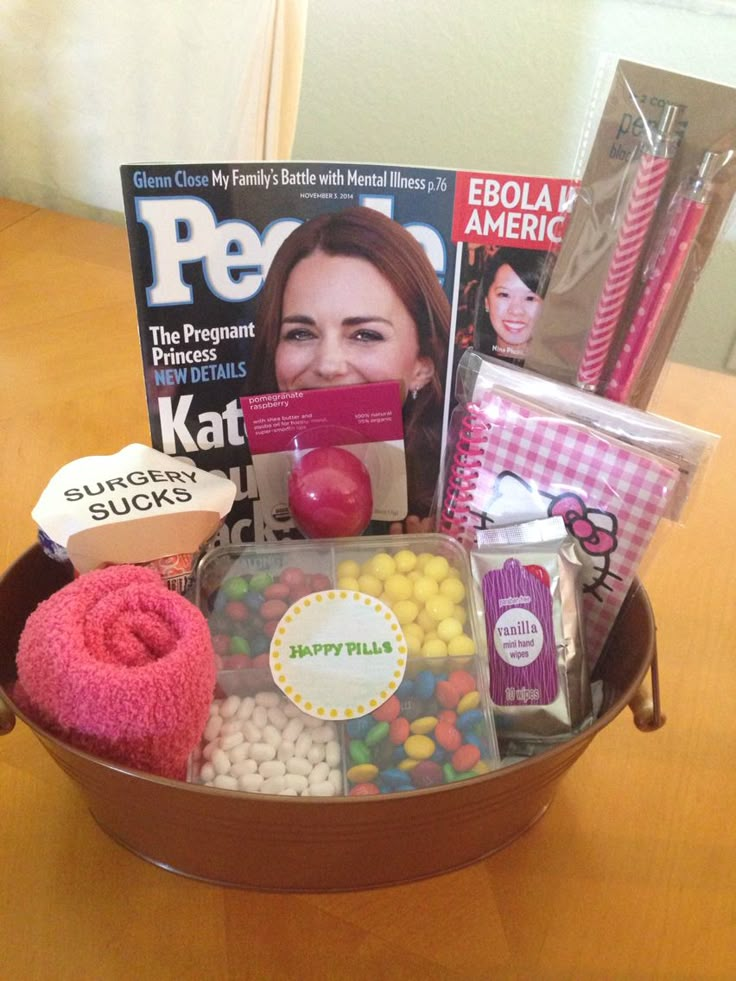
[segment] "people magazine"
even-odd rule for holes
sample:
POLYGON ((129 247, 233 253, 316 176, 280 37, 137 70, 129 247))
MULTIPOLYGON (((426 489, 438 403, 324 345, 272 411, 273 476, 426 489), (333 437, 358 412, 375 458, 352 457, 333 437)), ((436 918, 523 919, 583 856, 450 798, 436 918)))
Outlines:
MULTIPOLYGON (((431 506, 453 394, 454 369, 464 349, 480 344, 480 320, 488 316, 483 271, 488 260, 505 249, 554 262, 577 189, 570 180, 401 166, 303 162, 261 162, 217 164, 130 164, 121 168, 152 447, 229 478, 237 485, 236 501, 216 543, 235 545, 302 537, 285 507, 260 489, 243 414, 243 398, 268 407, 270 419, 282 409, 281 430, 327 431, 326 441, 350 443, 353 437, 323 428, 318 398, 309 413, 294 414, 301 390, 395 380, 401 383, 407 489, 406 517, 426 518, 431 506), (370 299, 374 285, 382 298, 370 299)), ((364 417, 358 427, 371 433, 371 420, 364 417)), ((503 347, 489 349, 503 358, 503 347)))

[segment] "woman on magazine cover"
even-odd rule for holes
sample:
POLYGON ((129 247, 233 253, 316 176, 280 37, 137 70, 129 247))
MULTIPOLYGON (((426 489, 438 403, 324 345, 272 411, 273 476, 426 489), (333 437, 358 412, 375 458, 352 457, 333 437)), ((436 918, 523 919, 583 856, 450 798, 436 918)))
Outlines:
POLYGON ((486 258, 478 291, 473 346, 479 352, 518 364, 523 364, 535 326, 542 309, 544 295, 551 271, 553 256, 548 252, 508 247, 500 247, 486 258))
POLYGON ((261 295, 251 370, 248 375, 247 395, 400 379, 404 386, 403 406, 409 510, 404 527, 391 526, 392 531, 430 530, 429 517, 438 476, 445 369, 448 349, 450 305, 433 268, 416 239, 397 222, 367 207, 354 207, 308 220, 288 236, 273 259, 261 295))

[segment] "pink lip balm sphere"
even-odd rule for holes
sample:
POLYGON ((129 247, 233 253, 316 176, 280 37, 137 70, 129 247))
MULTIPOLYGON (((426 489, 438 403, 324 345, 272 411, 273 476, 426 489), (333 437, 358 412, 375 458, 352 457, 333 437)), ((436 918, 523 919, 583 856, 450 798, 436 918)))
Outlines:
POLYGON ((373 507, 373 499, 370 476, 362 462, 352 453, 338 447, 321 447, 311 451, 295 463, 288 480, 288 499, 292 516, 297 526, 307 538, 344 537, 360 535, 370 523, 373 507))

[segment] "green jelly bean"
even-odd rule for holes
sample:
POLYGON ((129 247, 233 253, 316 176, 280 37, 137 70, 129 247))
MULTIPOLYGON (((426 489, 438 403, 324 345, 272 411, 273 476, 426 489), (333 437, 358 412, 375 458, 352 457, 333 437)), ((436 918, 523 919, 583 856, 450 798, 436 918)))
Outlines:
POLYGON ((452 783, 457 782, 477 776, 472 770, 465 772, 456 771, 450 762, 445 762, 442 767, 446 783, 452 783))
POLYGON ((244 636, 234 635, 230 638, 229 649, 230 654, 241 654, 250 655, 250 645, 248 641, 244 636))
POLYGON ((349 754, 354 763, 359 764, 363 764, 370 763, 372 759, 371 751, 364 741, 360 740, 351 740, 349 744, 349 754))
POLYGON ((371 728, 364 738, 365 744, 370 747, 373 747, 380 743, 388 736, 390 727, 389 723, 385 721, 378 723, 371 728))
POLYGON ((231 600, 240 599, 247 593, 249 588, 248 583, 245 577, 239 576, 228 579, 223 583, 221 588, 227 598, 231 600))
POLYGON ((252 575, 250 582, 250 589, 259 592, 261 592, 274 582, 273 576, 266 572, 262 572, 252 575))

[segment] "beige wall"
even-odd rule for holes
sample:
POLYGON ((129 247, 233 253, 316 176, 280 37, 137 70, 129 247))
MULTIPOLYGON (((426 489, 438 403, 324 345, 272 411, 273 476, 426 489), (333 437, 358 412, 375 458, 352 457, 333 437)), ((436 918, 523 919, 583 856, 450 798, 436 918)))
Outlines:
MULTIPOLYGON (((736 86, 736 0, 400 0, 310 0, 302 91, 293 158, 383 162, 569 176, 575 171, 581 131, 595 101, 594 89, 603 61, 623 57, 736 86)), ((736 365, 736 220, 731 218, 702 275, 674 348, 674 359, 721 370, 736 365)))

